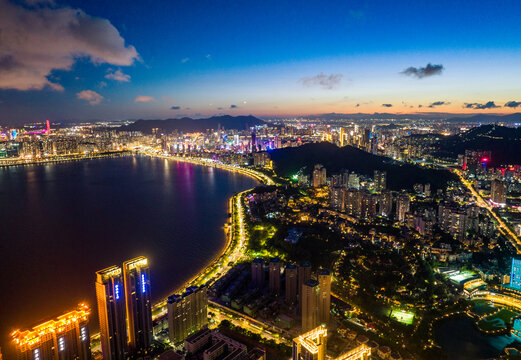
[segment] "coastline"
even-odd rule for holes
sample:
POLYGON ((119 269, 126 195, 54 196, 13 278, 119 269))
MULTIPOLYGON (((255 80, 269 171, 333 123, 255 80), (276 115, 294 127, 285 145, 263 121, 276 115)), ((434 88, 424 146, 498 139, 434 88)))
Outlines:
POLYGON ((116 151, 100 153, 89 155, 75 154, 69 155, 55 156, 57 157, 41 160, 24 160, 20 159, 12 160, 0 160, 0 168, 5 168, 18 166, 35 165, 42 165, 52 163, 79 161, 102 158, 113 157, 117 157, 127 155, 132 155, 132 151, 126 150, 122 150, 120 151, 116 151))
MULTIPOLYGON (((242 206, 239 200, 246 193, 254 188, 241 191, 229 198, 228 207, 231 218, 224 226, 227 238, 226 242, 220 252, 213 259, 191 278, 171 293, 178 293, 184 291, 188 286, 207 284, 207 280, 211 279, 216 274, 221 270, 223 275, 229 268, 216 268, 221 261, 231 257, 235 260, 243 254, 242 250, 246 243, 242 237, 242 206), (233 229, 236 221, 239 221, 239 226, 241 230, 241 237, 236 244, 233 237, 233 229), (237 207, 237 211, 239 219, 234 219, 234 207, 237 207)), ((253 178, 263 184, 272 185, 276 183, 268 176, 254 170, 215 162, 211 160, 198 158, 174 156, 169 156, 146 153, 139 153, 143 155, 169 160, 179 161, 196 165, 216 167, 225 170, 239 173, 253 178)), ((166 315, 166 306, 167 298, 163 298, 153 305, 153 318, 156 319, 166 315)), ((219 279, 215 277, 214 281, 219 279)))

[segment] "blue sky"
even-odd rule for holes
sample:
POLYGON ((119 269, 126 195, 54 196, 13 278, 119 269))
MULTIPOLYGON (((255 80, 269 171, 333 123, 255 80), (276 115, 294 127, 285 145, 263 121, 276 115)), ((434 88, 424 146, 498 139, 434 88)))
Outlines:
POLYGON ((155 118, 211 115, 219 113, 267 115, 294 115, 334 112, 514 112, 520 108, 502 106, 509 101, 521 102, 521 2, 517 1, 279 1, 58 1, 54 2, 32 0, 28 2, 0 0, 0 9, 10 17, 2 33, 9 41, 0 42, 0 121, 37 121, 41 120, 155 118), (408 67, 423 70, 429 65, 440 65, 439 71, 420 77, 411 72, 403 73, 408 67), (13 39, 20 36, 34 40, 20 48, 13 39), (495 106, 481 106, 491 101, 495 106), (428 106, 442 101, 444 105, 428 106))

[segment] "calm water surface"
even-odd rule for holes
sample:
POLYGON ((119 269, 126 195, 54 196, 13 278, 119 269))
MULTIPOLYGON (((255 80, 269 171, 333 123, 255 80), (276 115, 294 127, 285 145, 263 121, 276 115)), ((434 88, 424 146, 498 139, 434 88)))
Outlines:
MULTIPOLYGON (((228 200, 233 194, 258 184, 255 180, 236 173, 173 161, 143 157, 124 157, 55 164, 19 167, 0 169, 0 281, 0 327, 2 348, 6 349, 7 336, 12 329, 25 327, 74 307, 84 300, 95 310, 95 271, 140 255, 148 256, 151 264, 151 285, 153 297, 157 299, 164 297, 199 271, 221 250, 225 243, 223 227, 228 218, 228 200)), ((91 319, 91 325, 97 328, 97 315, 91 319)))
POLYGON ((511 335, 491 336, 484 336, 475 328, 471 319, 467 318, 454 318, 438 324, 434 333, 436 342, 448 355, 450 360, 465 360, 486 359, 493 358, 501 354, 502 350, 508 345, 516 341, 511 335))

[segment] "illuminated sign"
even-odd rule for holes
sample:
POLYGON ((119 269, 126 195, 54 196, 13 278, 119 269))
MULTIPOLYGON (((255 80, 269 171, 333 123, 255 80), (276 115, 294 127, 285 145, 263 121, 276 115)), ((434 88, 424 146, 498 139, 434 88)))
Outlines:
POLYGON ((36 349, 34 349, 33 352, 33 359, 35 360, 39 360, 40 358, 40 352, 38 348, 36 349))
POLYGON ((115 299, 118 300, 120 299, 120 291, 119 284, 116 284, 115 287, 115 299))
POLYGON ((87 339, 87 331, 86 327, 82 327, 80 331, 81 331, 81 341, 86 341, 87 339))
POLYGON ((146 290, 145 275, 143 272, 141 275, 142 288, 142 292, 145 293, 146 290))
POLYGON ((60 337, 58 340, 58 343, 59 351, 64 351, 65 349, 65 341, 64 337, 60 337))

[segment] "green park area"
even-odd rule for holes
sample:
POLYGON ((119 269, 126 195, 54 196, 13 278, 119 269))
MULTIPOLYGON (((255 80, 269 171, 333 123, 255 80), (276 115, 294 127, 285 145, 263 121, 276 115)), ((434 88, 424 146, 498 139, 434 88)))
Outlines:
POLYGON ((414 312, 401 309, 397 308, 392 308, 389 313, 389 317, 403 324, 408 325, 412 325, 414 321, 415 316, 414 312))

